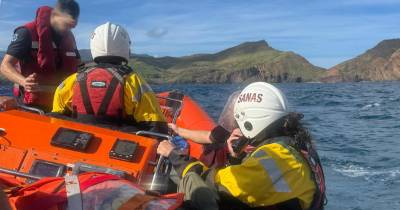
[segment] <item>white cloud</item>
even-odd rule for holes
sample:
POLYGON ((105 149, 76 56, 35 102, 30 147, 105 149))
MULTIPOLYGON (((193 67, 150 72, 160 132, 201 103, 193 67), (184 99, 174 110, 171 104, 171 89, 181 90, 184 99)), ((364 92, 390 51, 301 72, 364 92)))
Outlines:
POLYGON ((168 29, 166 28, 160 27, 157 27, 153 28, 151 30, 147 31, 146 35, 150 37, 151 38, 160 38, 168 34, 168 29))

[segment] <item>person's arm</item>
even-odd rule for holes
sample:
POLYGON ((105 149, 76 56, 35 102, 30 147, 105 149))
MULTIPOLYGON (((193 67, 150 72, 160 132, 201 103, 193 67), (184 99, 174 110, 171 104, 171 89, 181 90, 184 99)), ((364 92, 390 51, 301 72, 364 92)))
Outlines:
POLYGON ((169 122, 168 127, 171 129, 177 134, 182 137, 186 139, 189 139, 197 143, 202 144, 224 143, 225 143, 229 136, 230 136, 230 132, 226 130, 226 129, 219 125, 215 127, 210 131, 202 130, 192 130, 183 128, 169 122))
POLYGON ((9 80, 22 86, 24 86, 24 83, 25 77, 20 74, 16 68, 17 62, 18 64, 18 59, 11 55, 6 54, 3 59, 0 70, 3 75, 4 76, 9 80))
POLYGON ((34 91, 38 88, 38 84, 36 80, 36 74, 34 73, 26 77, 20 74, 16 68, 17 62, 18 64, 18 59, 14 57, 11 55, 6 54, 1 64, 0 69, 1 74, 3 75, 9 80, 13 82, 18 84, 23 87, 25 91, 30 92, 34 91))
POLYGON ((177 134, 182 137, 186 139, 189 139, 197 143, 202 144, 209 144, 213 143, 210 138, 211 131, 197 130, 191 130, 183 128, 171 123, 169 123, 168 126, 171 129, 177 134))
POLYGON ((7 79, 24 87, 25 91, 30 92, 35 90, 38 86, 36 79, 36 74, 32 74, 25 78, 16 68, 18 61, 26 59, 29 55, 30 50, 31 46, 31 39, 30 32, 25 28, 20 28, 15 31, 12 40, 7 50, 5 57, 4 57, 0 67, 0 71, 7 79))

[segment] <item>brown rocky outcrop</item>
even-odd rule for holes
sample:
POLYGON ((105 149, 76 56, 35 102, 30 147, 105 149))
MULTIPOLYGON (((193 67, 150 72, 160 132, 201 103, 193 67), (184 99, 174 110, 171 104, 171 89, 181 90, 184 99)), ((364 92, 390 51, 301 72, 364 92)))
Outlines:
POLYGON ((321 82, 337 82, 372 81, 399 80, 400 78, 399 70, 400 54, 399 50, 400 48, 400 39, 393 39, 389 40, 385 40, 381 42, 373 48, 358 56, 357 57, 339 64, 328 70, 327 75, 321 78, 321 82))

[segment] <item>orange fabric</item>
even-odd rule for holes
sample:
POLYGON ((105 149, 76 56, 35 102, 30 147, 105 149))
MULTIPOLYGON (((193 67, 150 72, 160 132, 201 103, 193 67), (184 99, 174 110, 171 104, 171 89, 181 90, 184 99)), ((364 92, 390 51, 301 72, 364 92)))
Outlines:
POLYGON ((24 184, 24 183, 18 180, 14 177, 9 175, 1 174, 0 175, 0 188, 6 189, 9 188, 20 186, 24 184))
MULTIPOLYGON (((67 201, 65 184, 64 182, 64 178, 60 177, 54 177, 52 178, 45 178, 27 186, 22 186, 15 191, 9 194, 9 200, 13 209, 24 210, 35 210, 39 209, 44 210, 65 210, 65 206, 67 201)), ((167 195, 158 197, 141 194, 137 195, 130 199, 127 203, 120 207, 120 210, 131 209, 144 209, 152 200, 165 199, 176 199, 169 208, 169 210, 175 209, 181 205, 183 201, 183 194, 178 194, 167 195)), ((121 180, 121 178, 117 176, 103 173, 89 172, 90 173, 85 173, 78 176, 81 190, 84 196, 84 191, 90 187, 111 180, 121 180)), ((144 191, 134 184, 126 182, 127 184, 137 189, 144 194, 144 191)))
MULTIPOLYGON (((13 207, 19 210, 29 210, 44 209, 42 210, 53 208, 59 204, 66 202, 66 198, 64 178, 60 177, 55 177, 53 178, 45 178, 38 181, 32 184, 22 188, 13 194, 9 195, 10 202, 13 207)), ((94 177, 100 175, 93 173, 88 173, 78 176, 81 183, 86 182, 94 177)))

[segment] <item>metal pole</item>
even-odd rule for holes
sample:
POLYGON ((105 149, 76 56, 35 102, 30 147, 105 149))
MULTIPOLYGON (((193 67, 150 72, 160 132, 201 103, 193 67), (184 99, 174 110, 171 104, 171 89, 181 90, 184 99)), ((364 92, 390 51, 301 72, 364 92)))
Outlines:
POLYGON ((2 168, 0 168, 0 172, 3 173, 4 173, 20 177, 33 179, 38 180, 42 179, 43 177, 33 175, 29 174, 16 171, 2 168))

